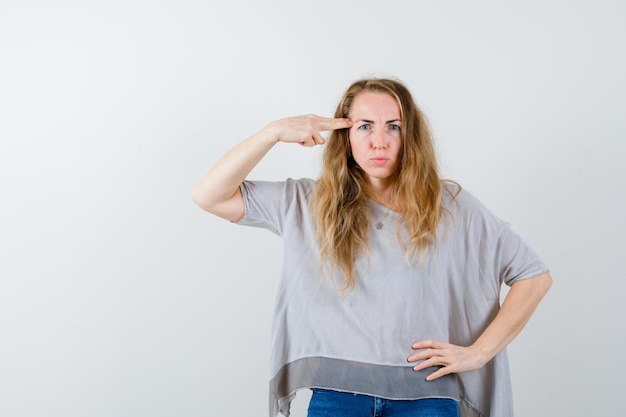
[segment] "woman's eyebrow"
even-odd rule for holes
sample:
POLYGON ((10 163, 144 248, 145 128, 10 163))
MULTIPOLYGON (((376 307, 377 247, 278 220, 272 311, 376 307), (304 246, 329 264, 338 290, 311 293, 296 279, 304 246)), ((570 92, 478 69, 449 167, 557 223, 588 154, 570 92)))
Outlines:
MULTIPOLYGON (((361 122, 373 124, 374 122, 374 121, 366 119, 358 119, 353 122, 361 122)), ((401 119, 392 119, 385 122, 386 124, 391 123, 397 122, 401 122, 401 119)))

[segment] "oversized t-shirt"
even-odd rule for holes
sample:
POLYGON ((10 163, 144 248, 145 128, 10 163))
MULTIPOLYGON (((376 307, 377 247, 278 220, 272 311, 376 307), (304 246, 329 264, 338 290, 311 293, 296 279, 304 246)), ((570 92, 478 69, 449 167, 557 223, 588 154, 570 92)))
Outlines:
POLYGON ((329 272, 322 264, 309 204, 316 183, 312 178, 282 181, 245 181, 241 186, 245 207, 245 216, 238 224, 265 228, 282 237, 284 249, 282 269, 272 322, 270 370, 270 417, 279 414, 289 415, 289 406, 297 390, 304 388, 321 388, 370 395, 390 399, 449 398, 459 399, 462 417, 477 416, 509 417, 513 415, 511 386, 506 350, 502 351, 481 369, 428 381, 426 377, 434 368, 416 372, 407 361, 414 341, 432 339, 463 346, 472 345, 499 311, 501 285, 537 276, 549 270, 537 255, 509 225, 498 218, 469 193, 450 183, 443 183, 444 214, 437 230, 437 242, 424 259, 406 257, 406 232, 400 222, 401 214, 370 200, 369 252, 356 260, 356 287, 351 291, 342 295, 343 276, 337 269, 329 272), (374 227, 378 219, 382 221, 383 228, 374 227))

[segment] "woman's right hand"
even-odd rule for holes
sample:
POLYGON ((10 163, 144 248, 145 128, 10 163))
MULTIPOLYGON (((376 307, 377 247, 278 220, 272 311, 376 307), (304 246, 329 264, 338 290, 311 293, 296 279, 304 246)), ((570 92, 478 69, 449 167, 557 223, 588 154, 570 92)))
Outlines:
POLYGON ((317 145, 325 144, 325 139, 320 132, 350 128, 353 122, 349 119, 339 118, 327 118, 319 116, 313 114, 305 115, 290 117, 274 121, 268 124, 265 128, 278 141, 292 143, 297 143, 303 146, 311 147, 317 145))

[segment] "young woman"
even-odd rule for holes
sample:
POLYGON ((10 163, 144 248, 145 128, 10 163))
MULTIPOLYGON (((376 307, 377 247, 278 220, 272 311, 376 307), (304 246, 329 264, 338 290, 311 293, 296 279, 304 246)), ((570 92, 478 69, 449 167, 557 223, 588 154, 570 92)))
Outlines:
POLYGON ((202 209, 238 224, 265 228, 283 237, 285 253, 272 330, 270 415, 289 414, 289 405, 298 389, 312 388, 309 417, 373 415, 388 416, 512 416, 511 388, 505 347, 520 332, 551 285, 551 277, 545 264, 510 227, 454 182, 440 180, 428 124, 405 85, 392 79, 367 79, 354 82, 346 91, 332 118, 306 115, 274 121, 224 155, 197 184, 191 196, 202 209), (326 144, 320 178, 273 182, 248 180, 247 175, 272 147, 281 142, 312 146, 326 144), (500 307, 500 289, 503 283, 512 286, 500 307), (331 131, 327 142, 320 133, 331 131))

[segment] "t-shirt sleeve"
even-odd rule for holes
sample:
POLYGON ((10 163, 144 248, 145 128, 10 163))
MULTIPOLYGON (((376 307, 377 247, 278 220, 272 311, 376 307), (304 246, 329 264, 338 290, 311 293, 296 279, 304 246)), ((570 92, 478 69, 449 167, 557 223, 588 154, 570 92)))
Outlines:
POLYGON ((508 223, 503 222, 498 246, 496 254, 499 258, 500 278, 503 282, 509 286, 517 281, 537 276, 548 271, 547 267, 537 254, 520 235, 513 231, 508 223))
POLYGON ((469 245, 475 247, 469 252, 478 254, 480 269, 485 274, 491 271, 495 278, 509 286, 517 281, 537 276, 549 270, 539 256, 519 234, 512 229, 510 224, 499 218, 468 192, 463 191, 459 195, 459 203, 464 206, 463 215, 465 222, 465 239, 469 245))
POLYGON ((263 228, 281 236, 285 222, 295 215, 301 215, 301 205, 306 204, 306 200, 313 186, 313 181, 308 179, 288 179, 284 181, 256 181, 246 180, 240 186, 244 202, 245 213, 243 218, 235 223, 241 225, 263 228))

